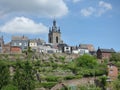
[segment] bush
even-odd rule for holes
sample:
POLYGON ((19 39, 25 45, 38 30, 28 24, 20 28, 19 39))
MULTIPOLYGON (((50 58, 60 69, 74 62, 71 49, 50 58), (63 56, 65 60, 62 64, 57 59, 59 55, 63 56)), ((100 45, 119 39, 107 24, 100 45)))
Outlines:
POLYGON ((49 82, 54 82, 58 81, 59 77, 53 76, 50 76, 46 77, 46 80, 49 82))
POLYGON ((9 85, 6 86, 1 89, 2 90, 18 90, 17 87, 14 86, 9 84, 9 85))
POLYGON ((66 80, 76 79, 75 78, 75 76, 67 76, 63 78, 66 80))
POLYGON ((80 75, 76 75, 75 78, 78 79, 82 78, 84 76, 80 75))
POLYGON ((49 89, 53 87, 53 86, 57 84, 57 82, 44 82, 43 84, 42 82, 40 86, 45 88, 49 88, 49 89))

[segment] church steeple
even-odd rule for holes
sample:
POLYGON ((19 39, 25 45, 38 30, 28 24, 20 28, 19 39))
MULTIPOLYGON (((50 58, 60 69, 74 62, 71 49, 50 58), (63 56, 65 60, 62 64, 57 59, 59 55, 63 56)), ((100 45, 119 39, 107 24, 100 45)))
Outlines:
POLYGON ((52 31, 57 32, 56 20, 54 18, 53 22, 52 31))
POLYGON ((48 41, 50 43, 57 44, 61 43, 61 34, 60 27, 57 27, 56 22, 56 20, 54 18, 52 28, 49 28, 48 41))
POLYGON ((56 26, 56 20, 54 18, 53 22, 53 26, 57 27, 56 26))

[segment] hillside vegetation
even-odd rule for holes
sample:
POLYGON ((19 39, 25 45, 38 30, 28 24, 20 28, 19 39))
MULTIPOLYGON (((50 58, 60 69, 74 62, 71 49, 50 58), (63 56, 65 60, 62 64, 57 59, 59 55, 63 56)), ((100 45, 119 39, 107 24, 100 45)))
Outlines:
MULTIPOLYGON (((49 90, 50 89, 57 84, 63 82, 67 80, 79 79, 89 77, 97 77, 108 74, 107 73, 107 67, 106 63, 104 63, 100 64, 95 57, 88 55, 79 56, 63 55, 58 55, 54 54, 50 55, 35 55, 32 53, 28 54, 30 55, 12 55, 12 57, 14 60, 11 59, 9 55, 6 54, 6 56, 0 56, 1 57, 2 57, 0 61, 0 73, 1 71, 0 78, 0 89, 3 90, 33 90, 37 88, 41 88, 43 87, 49 90)), ((83 86, 77 86, 80 88, 86 88, 83 86)), ((97 86, 90 86, 90 88, 94 88, 97 86)), ((99 89, 93 89, 96 90, 101 90, 101 89, 97 87, 99 89)), ((87 90, 85 89, 79 89, 82 90, 87 90)), ((61 90, 63 90, 62 88, 61 90)))

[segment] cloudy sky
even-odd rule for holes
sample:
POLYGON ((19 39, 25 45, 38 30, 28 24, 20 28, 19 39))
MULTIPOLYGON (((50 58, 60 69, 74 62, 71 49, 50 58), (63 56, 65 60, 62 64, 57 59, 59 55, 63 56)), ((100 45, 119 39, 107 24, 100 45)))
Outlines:
POLYGON ((97 50, 98 47, 105 48, 113 48, 117 51, 120 51, 120 40, 119 42, 120 34, 120 4, 120 0, 0 0, 0 36, 4 35, 5 42, 9 42, 11 40, 11 36, 14 35, 25 35, 30 37, 28 38, 41 38, 45 40, 47 43, 48 37, 49 26, 51 28, 53 19, 55 18, 57 22, 57 25, 60 26, 62 34, 62 38, 64 42, 70 45, 79 45, 80 43, 87 44, 93 44, 97 50))

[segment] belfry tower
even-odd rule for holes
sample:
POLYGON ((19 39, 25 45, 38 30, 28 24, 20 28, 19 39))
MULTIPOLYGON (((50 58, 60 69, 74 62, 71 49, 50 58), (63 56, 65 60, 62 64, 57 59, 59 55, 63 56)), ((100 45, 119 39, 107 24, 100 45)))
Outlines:
POLYGON ((49 28, 48 41, 49 43, 56 44, 60 44, 61 42, 61 37, 60 26, 59 29, 56 25, 56 20, 54 18, 53 23, 53 24, 52 28, 49 28))

